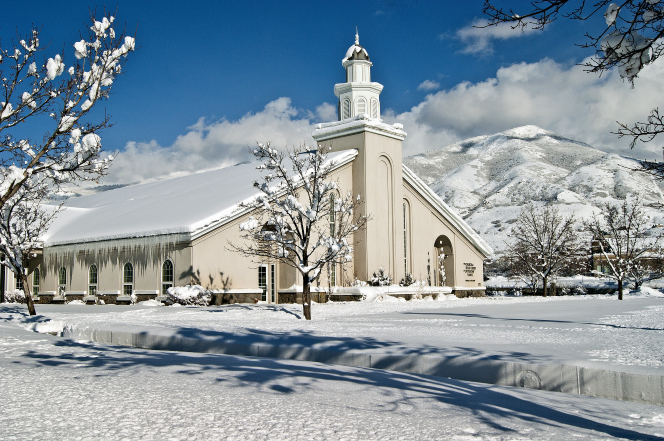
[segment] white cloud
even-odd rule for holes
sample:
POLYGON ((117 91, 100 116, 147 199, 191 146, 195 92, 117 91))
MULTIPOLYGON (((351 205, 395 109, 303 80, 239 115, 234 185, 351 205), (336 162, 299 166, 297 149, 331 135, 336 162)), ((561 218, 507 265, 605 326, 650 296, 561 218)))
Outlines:
POLYGON ((527 26, 523 31, 519 28, 513 29, 509 23, 501 23, 497 25, 488 27, 481 27, 487 25, 486 20, 475 20, 472 24, 456 31, 455 37, 463 43, 464 47, 461 51, 462 53, 484 55, 493 53, 493 40, 503 40, 522 37, 531 33, 535 30, 527 26))
MULTIPOLYGON (((298 118, 298 111, 292 107, 290 98, 282 97, 268 103, 262 111, 254 114, 249 113, 236 121, 222 120, 210 123, 201 118, 184 134, 179 136, 171 146, 165 147, 158 145, 156 141, 146 142, 129 142, 124 150, 116 158, 104 183, 123 183, 139 181, 174 173, 191 172, 235 163, 251 159, 248 148, 259 142, 270 142, 278 148, 296 145, 305 142, 312 145, 313 141, 310 135, 313 130, 313 123, 306 114, 304 118, 298 118)), ((333 105, 325 103, 316 109, 323 122, 336 110, 333 105)))
POLYGON ((426 80, 420 84, 417 89, 420 90, 425 91, 429 91, 436 90, 440 88, 440 83, 437 82, 432 80, 426 80))
MULTIPOLYGON (((639 158, 659 159, 661 155, 661 141, 642 144, 630 152, 627 138, 619 139, 610 132, 617 130, 616 120, 629 124, 645 120, 651 109, 659 106, 664 85, 664 63, 656 63, 643 70, 633 89, 620 79, 618 73, 610 72, 600 77, 584 72, 582 67, 565 65, 545 59, 535 63, 520 63, 498 69, 495 77, 476 83, 463 82, 450 89, 429 94, 423 101, 409 111, 398 114, 385 109, 388 103, 384 103, 383 119, 388 123, 401 122, 408 135, 404 143, 404 156, 437 149, 474 136, 492 134, 523 125, 533 124, 569 138, 585 142, 598 149, 639 158)), ((116 158, 104 183, 121 183, 134 182, 169 174, 192 172, 252 159, 247 148, 258 142, 270 141, 278 148, 305 143, 314 144, 310 136, 315 122, 337 120, 335 105, 323 102, 314 112, 293 109, 290 98, 279 98, 267 104, 262 111, 245 115, 236 121, 222 120, 209 123, 202 117, 170 146, 164 147, 154 142, 129 142, 125 150, 116 158)))
POLYGON ((323 103, 316 108, 316 113, 319 121, 326 122, 335 121, 338 119, 337 112, 337 107, 329 103, 323 103))
POLYGON ((659 158, 662 152, 656 143, 641 144, 631 152, 628 148, 629 140, 610 133, 617 130, 616 120, 628 124, 645 120, 651 109, 659 105, 664 84, 664 63, 656 63, 648 67, 641 73, 634 89, 620 79, 616 72, 610 72, 600 77, 584 72, 581 66, 566 66, 547 59, 534 63, 520 63, 499 69, 495 77, 476 83, 463 82, 453 88, 428 95, 424 101, 407 112, 397 115, 387 113, 386 122, 402 122, 408 135, 404 144, 404 156, 439 148, 470 137, 495 133, 523 125, 534 124, 563 136, 585 142, 598 149, 641 158, 659 158))

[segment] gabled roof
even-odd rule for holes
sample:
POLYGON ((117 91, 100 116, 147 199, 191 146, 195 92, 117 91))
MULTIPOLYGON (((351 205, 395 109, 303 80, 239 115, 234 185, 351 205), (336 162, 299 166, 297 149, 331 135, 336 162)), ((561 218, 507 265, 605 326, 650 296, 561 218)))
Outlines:
MULTIPOLYGON (((256 168, 257 161, 193 174, 181 177, 134 185, 82 197, 70 198, 43 237, 44 245, 49 246, 141 237, 178 234, 185 239, 193 239, 246 213, 250 209, 238 207, 240 202, 247 202, 260 193, 253 186, 254 180, 260 180, 261 174, 256 168)), ((354 159, 357 154, 356 149, 329 153, 328 160, 335 162, 335 168, 340 167, 354 159)))
POLYGON ((402 172, 404 179, 416 190, 449 222, 472 244, 486 257, 489 257, 493 252, 492 248, 454 211, 427 185, 411 170, 405 165, 403 165, 402 172))

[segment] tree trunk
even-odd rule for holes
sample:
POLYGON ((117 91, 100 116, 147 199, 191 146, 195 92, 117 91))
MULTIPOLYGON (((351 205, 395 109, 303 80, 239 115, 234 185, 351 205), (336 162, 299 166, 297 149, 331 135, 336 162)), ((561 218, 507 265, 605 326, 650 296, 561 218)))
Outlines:
POLYGON ((311 301, 309 277, 308 274, 303 274, 303 292, 302 296, 303 304, 303 313, 306 320, 311 320, 311 301))
POLYGON ((618 281, 618 300, 623 300, 623 281, 624 280, 620 279, 618 281))
POLYGON ((548 276, 545 276, 543 279, 543 296, 546 297, 547 297, 547 290, 548 276))
POLYGON ((36 315, 35 307, 34 304, 28 283, 28 279, 27 275, 21 274, 19 276, 22 282, 24 292, 28 308, 29 314, 30 316, 36 315))

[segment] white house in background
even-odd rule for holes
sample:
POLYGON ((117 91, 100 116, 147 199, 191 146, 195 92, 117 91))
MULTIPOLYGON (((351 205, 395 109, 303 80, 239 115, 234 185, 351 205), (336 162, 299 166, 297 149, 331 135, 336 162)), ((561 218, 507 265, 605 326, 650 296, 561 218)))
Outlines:
MULTIPOLYGON (((62 294, 68 299, 96 296, 108 303, 127 301, 130 294, 143 298, 155 297, 174 285, 199 284, 214 289, 225 289, 236 294, 240 301, 292 302, 296 300, 295 291, 301 280, 294 269, 276 262, 255 262, 231 251, 227 245, 239 241, 239 224, 247 220, 252 211, 241 207, 240 202, 251 200, 257 193, 252 184, 259 174, 255 164, 246 163, 176 178, 129 186, 93 195, 69 199, 45 236, 43 250, 30 264, 34 291, 42 302, 51 302, 62 294)), ((342 62, 346 72, 346 83, 335 84, 334 91, 339 100, 339 121, 316 125, 312 135, 318 144, 331 147, 330 159, 335 163, 332 175, 342 193, 350 191, 364 198, 363 210, 373 218, 353 239, 354 253, 352 262, 332 269, 329 284, 346 287, 356 279, 367 281, 380 266, 397 282, 407 273, 434 286, 448 286, 459 295, 483 291, 483 260, 493 252, 484 241, 410 170, 402 162, 402 142, 407 136, 400 124, 387 125, 380 118, 380 94, 384 86, 371 81, 371 60, 357 37, 342 62), (443 278, 438 263, 440 254, 445 254, 443 278)), ((13 280, 10 274, 5 280, 11 289, 13 280)), ((326 275, 322 275, 321 286, 327 286, 326 275)))

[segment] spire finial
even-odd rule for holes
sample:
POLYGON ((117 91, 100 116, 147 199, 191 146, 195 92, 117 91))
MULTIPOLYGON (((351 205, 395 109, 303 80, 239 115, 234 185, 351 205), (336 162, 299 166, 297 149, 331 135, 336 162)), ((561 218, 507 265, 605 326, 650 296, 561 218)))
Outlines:
POLYGON ((359 45, 359 35, 357 25, 356 27, 355 44, 355 45, 359 45))

